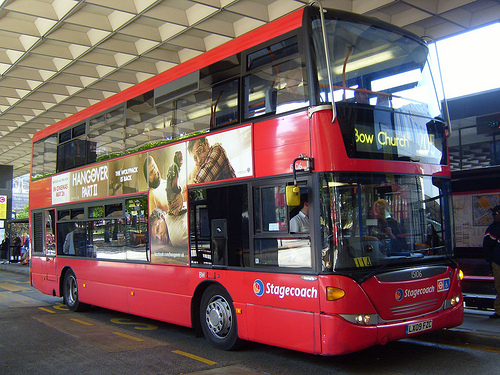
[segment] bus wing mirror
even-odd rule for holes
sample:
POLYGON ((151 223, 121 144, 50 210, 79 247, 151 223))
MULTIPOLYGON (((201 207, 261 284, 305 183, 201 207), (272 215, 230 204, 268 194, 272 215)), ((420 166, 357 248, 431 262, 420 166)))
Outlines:
POLYGON ((300 187, 296 185, 289 185, 291 186, 286 186, 286 201, 288 206, 299 206, 300 204, 300 187))

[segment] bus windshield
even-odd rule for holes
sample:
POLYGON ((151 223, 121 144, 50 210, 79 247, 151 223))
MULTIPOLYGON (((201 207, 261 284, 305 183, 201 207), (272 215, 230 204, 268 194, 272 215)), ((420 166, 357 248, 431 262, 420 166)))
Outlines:
MULTIPOLYGON (((333 80, 335 102, 354 102, 387 107, 399 112, 432 118, 440 116, 440 107, 434 86, 428 60, 429 55, 427 46, 421 42, 406 36, 367 24, 354 23, 341 20, 327 19, 325 22, 326 34, 330 57, 330 67, 333 80)), ((318 64, 319 102, 331 102, 321 24, 320 20, 312 20, 314 45, 318 64)))
POLYGON ((428 259, 447 254, 451 251, 451 232, 445 223, 449 222, 450 209, 449 202, 449 180, 427 176, 402 176, 379 174, 340 174, 326 173, 322 175, 321 200, 321 223, 323 243, 323 271, 376 267, 390 261, 398 264, 418 261, 424 258, 428 259))

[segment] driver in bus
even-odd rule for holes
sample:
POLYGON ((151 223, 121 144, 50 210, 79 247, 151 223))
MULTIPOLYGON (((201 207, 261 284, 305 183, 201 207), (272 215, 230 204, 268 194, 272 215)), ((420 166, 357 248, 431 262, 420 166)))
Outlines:
POLYGON ((395 252, 402 251, 406 250, 407 246, 405 241, 402 237, 403 231, 399 222, 392 218, 390 210, 389 203, 384 199, 378 199, 374 204, 374 215, 377 219, 378 223, 378 228, 379 232, 383 239, 389 240, 390 247, 390 251, 395 252))
POLYGON ((305 233, 309 232, 309 215, 308 194, 302 194, 301 197, 300 211, 290 220, 290 233, 305 233))

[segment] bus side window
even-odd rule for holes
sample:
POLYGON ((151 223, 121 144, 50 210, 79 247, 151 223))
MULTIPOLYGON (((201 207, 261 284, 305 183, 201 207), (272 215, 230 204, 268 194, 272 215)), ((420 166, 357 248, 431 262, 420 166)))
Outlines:
POLYGON ((245 185, 226 186, 203 189, 190 190, 189 195, 190 219, 190 226, 191 264, 200 264, 236 267, 249 267, 248 190, 246 183, 245 185))
POLYGON ((289 222, 290 207, 286 205, 286 185, 281 185, 266 187, 254 187, 254 226, 255 230, 253 266, 259 266, 290 268, 312 268, 312 258, 309 231, 308 218, 301 210, 307 211, 308 207, 306 186, 300 189, 304 191, 302 204, 291 209, 291 212, 296 213, 297 219, 289 222))

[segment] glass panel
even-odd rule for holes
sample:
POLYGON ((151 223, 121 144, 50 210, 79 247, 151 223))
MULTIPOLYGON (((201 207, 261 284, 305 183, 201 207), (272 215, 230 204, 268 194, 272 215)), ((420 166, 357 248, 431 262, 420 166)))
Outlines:
POLYGON ((304 68, 300 58, 299 58, 279 64, 272 67, 268 67, 254 74, 245 77, 245 118, 250 118, 259 116, 270 113, 281 113, 303 107, 307 105, 307 82, 305 78, 304 68))
POLYGON ((248 55, 247 58, 247 70, 251 70, 255 68, 275 61, 294 54, 298 53, 298 47, 297 36, 295 36, 279 42, 267 47, 261 49, 248 55))
POLYGON ((82 220, 85 218, 84 209, 85 208, 79 208, 77 209, 71 209, 71 220, 82 220))
POLYGON ((88 216, 89 214, 89 218, 100 218, 104 217, 104 207, 102 206, 97 206, 95 207, 89 207, 88 212, 89 210, 88 216))
POLYGON ((123 216, 123 211, 121 202, 116 204, 105 205, 105 216, 108 217, 112 217, 123 216))
POLYGON ((190 248, 192 264, 210 264, 225 265, 235 267, 250 267, 249 256, 249 232, 247 190, 247 185, 236 185, 238 186, 221 187, 213 189, 201 189, 190 192, 190 248))
POLYGON ((63 143, 70 140, 72 138, 71 133, 71 129, 64 131, 59 134, 59 143, 63 143))
POLYGON ((173 102, 166 103, 154 108, 153 92, 148 92, 127 102, 127 120, 125 145, 126 151, 131 151, 153 142, 157 142, 162 140, 174 138, 173 129, 173 102))
POLYGON ((58 237, 58 254, 82 257, 88 257, 87 226, 86 222, 70 223, 58 223, 57 229, 58 237))
POLYGON ((104 160, 111 157, 120 155, 124 150, 124 141, 126 137, 125 130, 124 108, 121 106, 97 117, 89 120, 89 145, 91 152, 89 156, 89 160, 94 161, 104 160))
POLYGON ((55 239, 55 214, 54 210, 46 210, 45 213, 45 244, 44 248, 46 256, 54 256, 56 253, 56 247, 55 249, 56 244, 55 239))
POLYGON ((87 144, 86 140, 82 139, 74 139, 70 141, 63 144, 61 144, 57 147, 57 172, 63 171, 87 164, 87 144))
POLYGON ((214 103, 215 111, 215 122, 211 125, 216 127, 238 123, 238 104, 239 80, 234 80, 217 86, 213 88, 212 95, 212 103, 214 103))
POLYGON ((377 266, 385 263, 390 259, 396 263, 418 262, 436 255, 445 255, 451 248, 451 231, 445 224, 450 221, 449 188, 449 181, 420 176, 367 175, 347 176, 340 176, 334 180, 333 175, 327 174, 323 183, 321 209, 323 238, 324 270, 377 266), (330 248, 331 254, 326 254, 330 248))
MULTIPOLYGON (((357 101, 362 104, 381 105, 396 109, 400 112, 422 115, 429 118, 440 116, 440 104, 435 91, 429 66, 427 46, 413 39, 369 25, 335 20, 326 20, 327 44, 334 47, 330 50, 333 82, 335 91, 334 95, 335 101, 357 101)), ((326 69, 326 61, 320 20, 313 20, 313 38, 318 64, 318 79, 320 87, 320 102, 330 102, 328 76, 326 69)))
POLYGON ((254 264, 260 266, 274 266, 292 268, 308 268, 312 267, 310 239, 308 238, 267 238, 265 239, 255 239, 254 256, 254 264))
POLYGON ((84 123, 81 124, 76 126, 72 129, 72 138, 75 138, 80 136, 85 135, 86 129, 86 124, 84 123))
POLYGON ((33 178, 37 178, 56 173, 57 143, 57 134, 56 134, 37 142, 33 144, 32 174, 33 178))
POLYGON ((145 252, 148 242, 147 234, 148 232, 148 204, 146 196, 143 196, 125 200, 126 212, 126 216, 128 220, 130 236, 130 244, 136 251, 145 252))
POLYGON ((285 186, 276 186, 278 187, 262 188, 261 191, 261 200, 259 209, 262 211, 262 228, 263 232, 288 232, 287 219, 287 210, 285 192, 285 186))
POLYGON ((70 220, 70 210, 68 209, 62 209, 57 211, 57 220, 60 221, 65 221, 70 220))
POLYGON ((211 113, 212 107, 215 103, 212 103, 212 95, 210 90, 205 91, 201 91, 182 98, 176 101, 177 106, 176 119, 174 127, 174 131, 176 135, 181 136, 201 131, 208 130, 210 126, 211 113))

